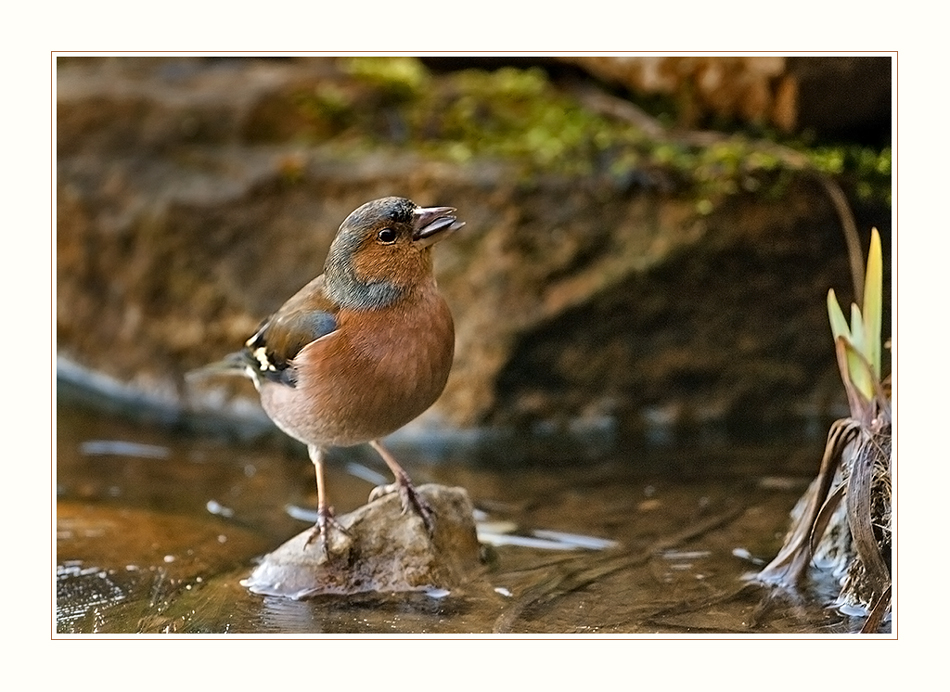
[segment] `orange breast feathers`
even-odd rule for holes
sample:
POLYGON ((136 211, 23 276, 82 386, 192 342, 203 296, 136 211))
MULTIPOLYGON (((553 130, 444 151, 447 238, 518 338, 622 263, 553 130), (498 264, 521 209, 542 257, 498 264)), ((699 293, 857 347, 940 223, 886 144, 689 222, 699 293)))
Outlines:
POLYGON ((454 351, 454 325, 448 307, 433 285, 386 308, 375 310, 340 310, 337 330, 305 346, 292 362, 298 377, 297 386, 283 395, 308 397, 302 408, 294 406, 271 414, 283 419, 296 410, 318 411, 320 420, 307 424, 302 421, 278 420, 279 425, 299 439, 323 439, 326 443, 340 445, 355 444, 390 434, 424 412, 441 394, 451 368, 454 351), (320 427, 303 435, 295 423, 320 427))

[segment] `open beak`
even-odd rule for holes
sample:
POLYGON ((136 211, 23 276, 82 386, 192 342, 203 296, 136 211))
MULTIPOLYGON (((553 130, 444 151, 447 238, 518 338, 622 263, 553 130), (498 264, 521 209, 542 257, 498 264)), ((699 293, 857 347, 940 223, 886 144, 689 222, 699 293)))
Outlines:
POLYGON ((413 226, 414 232, 412 240, 424 248, 448 236, 465 225, 454 216, 456 209, 451 207, 432 207, 428 208, 418 207, 414 210, 413 226))

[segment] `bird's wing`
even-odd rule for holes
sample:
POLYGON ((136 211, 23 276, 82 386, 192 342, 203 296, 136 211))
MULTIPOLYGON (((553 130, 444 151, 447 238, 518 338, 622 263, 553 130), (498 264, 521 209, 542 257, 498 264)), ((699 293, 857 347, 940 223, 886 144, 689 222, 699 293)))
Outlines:
POLYGON ((292 385, 296 383, 296 375, 292 368, 293 360, 306 345, 334 332, 338 325, 337 317, 338 309, 325 295, 322 274, 308 284, 292 297, 275 313, 263 322, 260 328, 246 343, 244 351, 245 359, 259 371, 259 376, 292 385))
POLYGON ((243 375, 254 380, 259 387, 263 379, 278 382, 292 386, 296 385, 296 372, 293 367, 293 360, 306 345, 335 332, 338 325, 337 314, 339 309, 324 295, 322 274, 306 285, 277 311, 263 322, 241 351, 230 354, 220 361, 189 372, 186 376, 188 380, 199 380, 211 375, 232 374, 243 375))

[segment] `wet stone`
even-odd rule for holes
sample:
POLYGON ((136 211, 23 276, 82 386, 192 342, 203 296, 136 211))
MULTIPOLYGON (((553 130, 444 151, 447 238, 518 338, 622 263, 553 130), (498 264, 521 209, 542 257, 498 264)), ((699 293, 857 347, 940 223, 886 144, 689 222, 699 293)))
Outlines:
POLYGON ((398 493, 389 494, 335 519, 346 531, 330 529, 329 545, 325 548, 322 536, 306 545, 311 528, 297 535, 263 558, 260 565, 241 583, 254 593, 300 599, 324 595, 344 595, 372 592, 386 593, 416 591, 449 590, 472 580, 480 571, 480 550, 476 534, 472 503, 465 489, 430 484, 416 488, 419 495, 427 501, 434 511, 434 533, 429 536, 420 517, 412 512, 403 513, 398 493))

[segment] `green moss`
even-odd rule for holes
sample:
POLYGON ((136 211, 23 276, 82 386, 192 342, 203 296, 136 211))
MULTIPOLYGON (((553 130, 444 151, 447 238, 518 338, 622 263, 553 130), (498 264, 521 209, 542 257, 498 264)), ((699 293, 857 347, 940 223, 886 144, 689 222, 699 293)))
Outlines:
POLYGON ((305 118, 323 125, 312 129, 335 141, 366 142, 374 146, 409 147, 462 165, 478 158, 500 158, 520 167, 526 177, 541 173, 604 177, 607 182, 657 184, 667 191, 695 197, 700 214, 710 210, 720 198, 741 192, 775 193, 774 186, 783 184, 795 170, 804 167, 848 180, 859 195, 890 201, 890 151, 852 145, 811 147, 801 142, 772 143, 740 132, 708 146, 693 145, 674 138, 654 141, 633 125, 588 109, 572 94, 558 89, 540 68, 519 69, 507 67, 492 71, 470 69, 443 75, 432 74, 419 60, 407 57, 364 57, 340 61, 341 70, 351 79, 345 87, 329 85, 300 97, 297 104, 305 118))
POLYGON ((879 149, 856 145, 840 145, 832 147, 825 146, 809 150, 809 156, 816 169, 830 174, 849 178, 853 182, 856 193, 863 199, 879 199, 891 205, 891 162, 892 152, 890 147, 879 149))
POLYGON ((377 88, 388 95, 398 100, 407 100, 420 96, 431 80, 427 70, 418 60, 408 57, 364 57, 345 60, 341 63, 343 71, 360 81, 377 88))
POLYGON ((549 83, 544 72, 538 69, 504 68, 493 72, 466 70, 452 76, 451 87, 417 103, 409 118, 419 141, 433 154, 447 153, 452 160, 465 161, 477 155, 500 158, 518 162, 528 170, 580 174, 591 173, 593 156, 614 144, 622 134, 602 118, 588 112, 571 99, 557 92, 549 83))

